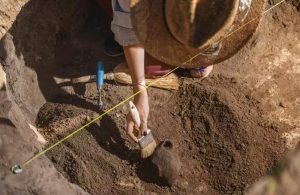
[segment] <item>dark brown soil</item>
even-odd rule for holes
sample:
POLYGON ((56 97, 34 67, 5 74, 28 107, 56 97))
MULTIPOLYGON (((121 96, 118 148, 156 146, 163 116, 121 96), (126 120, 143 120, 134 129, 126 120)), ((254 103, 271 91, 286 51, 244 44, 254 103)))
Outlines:
POLYGON ((295 6, 299 13, 300 11, 300 1, 298 0, 288 0, 288 2, 292 4, 294 6, 295 6))
MULTIPOLYGON (((214 75, 201 82, 191 79, 183 79, 179 92, 172 92, 156 89, 149 89, 150 109, 149 126, 158 142, 169 139, 174 143, 175 150, 180 158, 182 165, 177 183, 173 187, 169 187, 158 177, 156 168, 147 160, 141 160, 136 146, 129 142, 124 131, 126 108, 122 106, 85 129, 47 153, 57 169, 71 182, 77 184, 91 194, 240 194, 263 175, 272 172, 272 169, 283 156, 285 146, 281 137, 283 132, 289 132, 289 128, 271 121, 274 119, 298 125, 299 111, 298 90, 299 72, 299 48, 297 44, 299 35, 299 1, 291 0, 264 16, 258 31, 243 49, 227 61, 215 66, 214 75)), ((9 32, 12 36, 7 36, 0 45, 0 58, 7 75, 7 86, 10 96, 19 107, 18 113, 22 113, 32 123, 38 113, 37 121, 38 129, 51 144, 61 139, 99 114, 97 103, 97 91, 95 83, 75 85, 57 83, 55 77, 70 78, 94 73, 96 61, 102 59, 106 70, 110 70, 118 63, 125 60, 121 57, 113 58, 105 56, 102 46, 109 31, 109 21, 101 14, 94 1, 77 0, 70 4, 69 0, 57 0, 53 3, 36 0, 31 0, 21 11, 9 32)), ((131 88, 110 82, 104 85, 104 102, 106 108, 110 108, 131 94, 131 88)), ((32 187, 25 181, 24 188, 33 191, 48 183, 37 177, 32 187)), ((25 171, 36 173, 31 177, 42 176, 39 171, 49 164, 40 161, 39 165, 25 171)), ((10 144, 6 146, 9 150, 12 146, 24 147, 17 143, 11 144, 13 135, 9 134, 5 138, 10 144)), ((5 183, 15 189, 17 181, 12 179, 5 183)), ((35 142, 20 127, 23 138, 35 142)), ((7 158, 8 164, 15 161, 15 152, 7 158)), ((45 175, 46 181, 57 177, 45 175)), ((23 157, 19 161, 31 157, 30 153, 23 157)), ((38 150, 29 148, 32 153, 38 150)), ((58 175, 55 171, 49 173, 58 175)))
POLYGON ((275 124, 266 125, 261 117, 262 113, 258 107, 259 103, 251 97, 249 92, 233 80, 221 78, 214 78, 213 80, 207 81, 200 85, 192 84, 185 86, 186 94, 181 96, 182 106, 181 110, 187 110, 183 115, 183 123, 186 131, 194 145, 190 153, 185 153, 194 157, 201 162, 202 168, 208 172, 208 181, 211 186, 219 192, 231 194, 235 192, 240 192, 253 182, 258 175, 262 175, 270 170, 271 167, 275 165, 278 159, 282 154, 284 148, 279 136, 281 134, 275 124))
MULTIPOLYGON (((280 137, 281 133, 277 124, 265 124, 265 120, 261 117, 263 113, 259 108, 259 102, 254 99, 246 88, 232 79, 216 76, 198 84, 193 80, 185 80, 179 92, 171 92, 155 89, 149 91, 150 96, 151 112, 149 124, 157 141, 170 139, 174 144, 182 162, 180 177, 176 185, 171 188, 167 187, 156 174, 154 169, 148 161, 141 161, 137 152, 132 144, 128 143, 124 131, 124 123, 125 109, 118 110, 109 116, 104 117, 99 124, 94 124, 67 141, 63 145, 56 148, 48 154, 59 171, 63 173, 70 181, 79 185, 92 194, 122 193, 129 194, 143 192, 152 192, 182 194, 217 193, 241 193, 259 177, 269 172, 282 157, 284 150, 284 145, 280 137)), ((95 112, 88 109, 80 108, 66 104, 54 103, 47 103, 40 111, 37 123, 42 133, 49 137, 56 137, 52 142, 56 141, 60 138, 89 120, 86 115, 95 116, 95 112)), ((110 107, 120 99, 130 94, 130 88, 108 84, 106 88, 106 106, 110 107), (120 92, 118 97, 114 97, 116 88, 120 92)))

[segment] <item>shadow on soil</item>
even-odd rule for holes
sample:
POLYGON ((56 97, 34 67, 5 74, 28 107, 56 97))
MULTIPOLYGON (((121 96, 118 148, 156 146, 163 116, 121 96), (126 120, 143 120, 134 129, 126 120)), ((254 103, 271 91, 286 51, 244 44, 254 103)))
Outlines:
MULTIPOLYGON (((78 84, 72 86, 76 95, 70 94, 61 89, 62 85, 56 83, 54 77, 63 78, 73 78, 94 73, 96 61, 100 59, 104 62, 106 71, 113 69, 112 64, 116 64, 124 59, 116 58, 112 59, 104 55, 102 46, 109 29, 109 22, 101 12, 99 12, 96 2, 92 1, 80 0, 73 1, 67 0, 43 1, 44 0, 31 0, 21 10, 8 33, 0 42, 0 58, 5 67, 8 76, 9 84, 12 89, 16 89, 13 95, 17 97, 16 101, 23 108, 35 102, 36 109, 28 108, 26 109, 38 110, 44 103, 44 99, 48 102, 63 104, 69 104, 84 109, 97 112, 99 111, 97 105, 86 100, 83 96, 86 90, 85 85, 78 84)), ((139 155, 137 151, 133 151, 126 147, 124 139, 120 135, 119 130, 112 118, 106 116, 101 121, 101 126, 94 124, 89 127, 88 131, 93 135, 100 146, 110 153, 137 166, 136 172, 140 179, 149 182, 155 182, 155 177, 152 176, 148 162, 138 163, 139 159, 139 155)), ((34 119, 38 113, 32 113, 34 119)))

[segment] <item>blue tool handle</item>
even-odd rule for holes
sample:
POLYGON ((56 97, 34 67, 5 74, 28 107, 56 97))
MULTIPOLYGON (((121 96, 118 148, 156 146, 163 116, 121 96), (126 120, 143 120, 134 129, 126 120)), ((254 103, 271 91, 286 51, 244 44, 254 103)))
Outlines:
POLYGON ((104 79, 104 72, 103 63, 100 61, 98 61, 97 64, 97 80, 96 78, 97 82, 97 85, 100 89, 103 85, 104 79))

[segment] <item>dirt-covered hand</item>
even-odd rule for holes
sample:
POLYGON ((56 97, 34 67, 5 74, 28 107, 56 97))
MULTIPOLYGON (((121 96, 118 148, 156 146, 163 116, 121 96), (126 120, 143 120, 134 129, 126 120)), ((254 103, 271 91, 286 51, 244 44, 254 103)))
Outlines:
POLYGON ((146 131, 147 131, 147 123, 149 112, 149 108, 148 95, 146 91, 144 91, 134 97, 134 103, 139 113, 140 118, 141 122, 140 127, 136 127, 132 118, 130 114, 127 114, 126 118, 127 126, 127 132, 128 136, 136 142, 138 142, 138 138, 146 131))

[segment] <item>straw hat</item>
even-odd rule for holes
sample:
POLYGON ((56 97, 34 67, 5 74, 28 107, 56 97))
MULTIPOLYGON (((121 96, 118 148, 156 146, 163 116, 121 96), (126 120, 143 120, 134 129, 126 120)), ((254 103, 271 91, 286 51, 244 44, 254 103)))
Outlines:
POLYGON ((218 63, 232 56, 241 48, 242 48, 251 37, 257 28, 265 0, 252 0, 250 9, 246 16, 242 17, 244 13, 241 10, 242 2, 251 2, 248 0, 131 0, 131 17, 134 30, 137 36, 149 54, 155 58, 167 64, 189 68, 193 68, 218 63), (255 17, 259 18, 238 32, 228 36, 230 33, 255 17), (199 53, 202 53, 192 60, 184 64, 187 60, 199 53))

